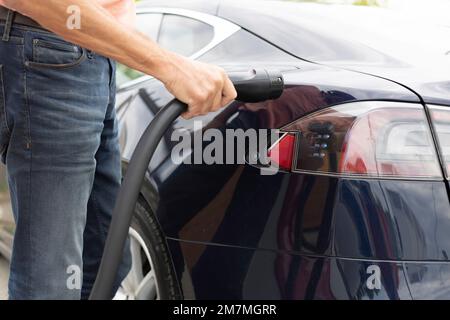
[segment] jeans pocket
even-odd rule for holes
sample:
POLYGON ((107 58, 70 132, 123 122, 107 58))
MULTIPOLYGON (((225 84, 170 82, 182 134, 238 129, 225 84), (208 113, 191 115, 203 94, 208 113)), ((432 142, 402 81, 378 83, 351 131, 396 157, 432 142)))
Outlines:
POLYGON ((86 58, 86 52, 83 48, 70 43, 53 39, 33 39, 32 52, 32 59, 26 62, 27 67, 61 69, 74 67, 82 63, 86 58))

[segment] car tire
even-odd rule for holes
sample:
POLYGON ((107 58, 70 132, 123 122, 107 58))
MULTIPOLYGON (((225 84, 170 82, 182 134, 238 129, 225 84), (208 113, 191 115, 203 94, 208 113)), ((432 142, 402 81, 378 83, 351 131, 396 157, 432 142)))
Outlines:
POLYGON ((178 300, 182 298, 174 270, 172 265, 172 261, 164 235, 154 214, 147 202, 140 197, 136 205, 135 212, 132 221, 130 231, 130 245, 132 253, 132 269, 119 290, 120 299, 128 299, 145 300, 148 298, 151 300, 178 300), (153 282, 149 284, 150 290, 141 290, 142 284, 139 283, 140 278, 144 278, 151 273, 152 269, 156 286, 156 296, 153 295, 153 282), (142 268, 142 275, 136 276, 136 272, 138 273, 139 264, 142 268), (141 246, 140 250, 137 249, 137 245, 141 246), (141 251, 139 257, 137 251, 141 251), (145 293, 150 291, 151 294, 145 293))

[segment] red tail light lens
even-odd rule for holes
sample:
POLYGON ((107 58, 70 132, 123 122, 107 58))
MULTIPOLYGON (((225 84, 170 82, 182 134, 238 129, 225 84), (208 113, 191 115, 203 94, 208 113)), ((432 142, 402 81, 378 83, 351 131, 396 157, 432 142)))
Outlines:
POLYGON ((427 119, 422 106, 414 104, 386 102, 359 102, 325 109, 307 116, 287 126, 282 130, 297 131, 301 133, 294 171, 329 174, 351 175, 373 177, 418 178, 442 178, 440 167, 427 119))
POLYGON ((434 106, 430 108, 433 122, 438 138, 440 146, 440 150, 444 160, 446 164, 446 174, 447 178, 450 178, 450 111, 450 107, 444 107, 434 106))
POLYGON ((292 167, 293 155, 294 155, 295 141, 296 139, 294 134, 286 133, 274 144, 272 146, 269 150, 268 155, 270 160, 272 164, 276 164, 279 168, 286 171, 290 171, 292 167))

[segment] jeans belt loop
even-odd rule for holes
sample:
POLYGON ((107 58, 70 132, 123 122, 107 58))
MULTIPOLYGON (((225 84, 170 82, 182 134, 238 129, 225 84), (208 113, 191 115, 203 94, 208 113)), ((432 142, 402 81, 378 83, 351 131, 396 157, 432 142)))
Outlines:
POLYGON ((14 23, 15 11, 11 10, 8 10, 8 12, 6 20, 5 27, 2 39, 3 41, 8 42, 10 39, 10 35, 12 27, 13 21, 14 23))

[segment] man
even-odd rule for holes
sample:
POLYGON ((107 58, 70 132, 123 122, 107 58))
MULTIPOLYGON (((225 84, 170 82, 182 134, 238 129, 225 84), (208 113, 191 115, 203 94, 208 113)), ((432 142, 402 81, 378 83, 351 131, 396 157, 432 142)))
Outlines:
MULTIPOLYGON (((12 260, 9 293, 11 299, 76 299, 88 297, 96 276, 116 195, 120 184, 120 156, 118 142, 118 131, 114 108, 115 84, 113 59, 161 80, 170 92, 189 106, 185 119, 217 110, 235 98, 235 89, 223 70, 217 67, 191 61, 163 49, 129 26, 134 14, 132 0, 0 0, 0 38, 0 151, 7 166, 13 209, 17 226, 12 260), (79 28, 73 20, 69 25, 70 13, 80 12, 79 28)), ((128 264, 124 263, 116 287, 128 272, 128 264)))

